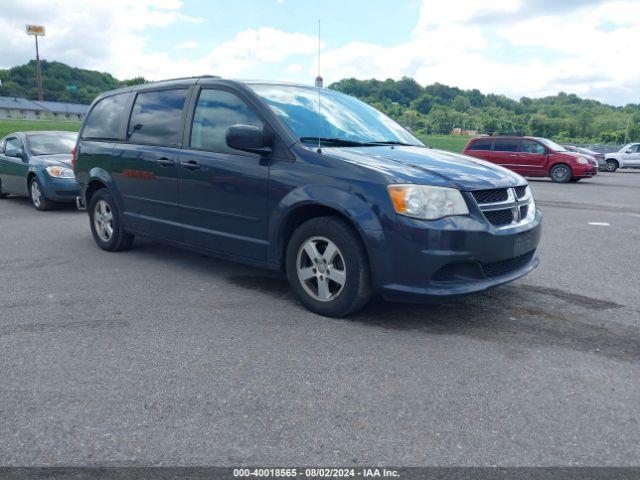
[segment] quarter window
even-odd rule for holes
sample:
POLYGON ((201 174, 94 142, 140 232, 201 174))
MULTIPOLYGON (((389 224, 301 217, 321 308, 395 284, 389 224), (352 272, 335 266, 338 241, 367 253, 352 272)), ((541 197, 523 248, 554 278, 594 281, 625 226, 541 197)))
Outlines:
POLYGON ((139 93, 136 98, 128 127, 129 142, 157 145, 167 145, 172 146, 179 145, 181 141, 182 125, 182 115, 187 93, 187 89, 167 90, 139 93))
POLYGON ((491 150, 492 139, 488 139, 486 140, 478 140, 472 143, 469 149, 470 150, 491 150))
POLYGON ((129 96, 128 94, 117 94, 103 99, 98 102, 91 111, 87 119, 82 134, 82 138, 111 139, 116 139, 120 138, 120 128, 129 96))
POLYGON ((521 152, 528 153, 541 154, 545 154, 546 150, 544 146, 537 142, 530 140, 523 139, 521 145, 521 152))
POLYGON ((494 151, 507 152, 516 152, 518 149, 518 141, 511 139, 496 139, 494 146, 494 151))
POLYGON ((253 125, 263 129, 263 124, 252 109, 242 100, 234 94, 226 91, 206 89, 201 91, 194 114, 190 144, 193 147, 220 153, 229 153, 236 154, 240 152, 228 147, 226 143, 226 132, 229 127, 240 124, 247 125, 253 125))

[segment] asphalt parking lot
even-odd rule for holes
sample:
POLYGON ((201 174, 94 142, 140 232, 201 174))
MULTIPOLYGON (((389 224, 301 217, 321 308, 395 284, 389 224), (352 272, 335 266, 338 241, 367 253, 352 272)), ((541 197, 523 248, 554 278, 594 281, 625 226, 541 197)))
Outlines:
POLYGON ((133 250, 116 254, 99 251, 90 236, 87 215, 69 208, 40 213, 22 199, 0 200, 0 465, 391 465, 638 465, 640 461, 640 172, 621 171, 574 184, 558 185, 545 180, 531 181, 539 205, 545 215, 540 267, 526 278, 488 292, 426 305, 375 303, 350 319, 326 319, 307 312, 291 295, 285 280, 267 272, 137 239, 133 250))

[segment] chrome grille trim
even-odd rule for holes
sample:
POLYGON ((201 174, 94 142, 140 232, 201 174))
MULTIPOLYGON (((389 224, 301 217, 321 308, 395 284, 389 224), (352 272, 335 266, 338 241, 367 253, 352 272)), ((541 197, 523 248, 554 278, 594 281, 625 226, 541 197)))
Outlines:
POLYGON ((478 198, 483 198, 482 191, 475 192, 471 192, 472 196, 483 213, 488 212, 497 212, 510 210, 512 221, 507 224, 494 223, 492 219, 502 218, 498 215, 484 215, 485 219, 496 228, 501 230, 528 224, 526 213, 523 217, 523 212, 528 212, 530 201, 532 200, 530 192, 526 184, 514 187, 506 188, 507 197, 506 201, 478 203, 478 198))

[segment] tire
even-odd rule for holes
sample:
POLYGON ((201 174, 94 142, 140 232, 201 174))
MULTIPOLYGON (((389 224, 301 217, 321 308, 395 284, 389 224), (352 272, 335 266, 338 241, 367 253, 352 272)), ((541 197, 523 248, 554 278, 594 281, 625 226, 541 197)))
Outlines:
POLYGON ((549 175, 552 181, 556 183, 566 183, 570 181, 572 177, 572 173, 571 169, 568 165, 564 164, 558 164, 551 168, 549 175))
POLYGON ((326 216, 312 219, 299 226, 294 232, 288 244, 286 254, 286 268, 288 280, 292 289, 301 302, 311 311, 320 315, 330 317, 343 317, 364 307, 371 297, 371 283, 368 259, 364 248, 356 231, 345 221, 337 217, 326 216))
POLYGON ((123 229, 119 212, 111 194, 105 189, 100 189, 92 196, 89 208, 89 214, 91 230, 94 240, 99 247, 104 250, 113 252, 126 250, 130 248, 134 242, 135 236, 123 229))
POLYGON ((619 163, 615 160, 611 159, 607 159, 609 160, 606 160, 606 171, 612 173, 616 171, 619 167, 619 163))
POLYGON ((29 184, 29 198, 32 204, 36 209, 40 211, 44 211, 51 210, 55 205, 55 203, 47 199, 44 194, 41 184, 37 177, 33 177, 29 184))

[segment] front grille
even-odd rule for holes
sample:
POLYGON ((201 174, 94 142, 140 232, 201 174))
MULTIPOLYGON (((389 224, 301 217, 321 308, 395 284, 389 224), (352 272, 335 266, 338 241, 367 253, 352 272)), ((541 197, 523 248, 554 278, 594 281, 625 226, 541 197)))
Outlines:
POLYGON ((478 204, 482 204, 500 202, 505 202, 508 198, 508 193, 507 189, 491 189, 489 190, 483 190, 473 191, 472 194, 478 204))
POLYGON ((527 186, 525 185, 521 186, 519 186, 515 187, 515 191, 518 199, 519 199, 523 198, 526 194, 526 192, 527 186))
POLYGON ((513 222, 513 211, 510 209, 504 209, 506 210, 501 210, 485 211, 484 214, 488 221, 492 224, 496 226, 502 226, 507 225, 513 222))
POLYGON ((535 249, 522 255, 509 259, 491 263, 482 264, 483 271, 487 277, 497 277, 508 274, 523 268, 531 262, 535 253, 535 249))

